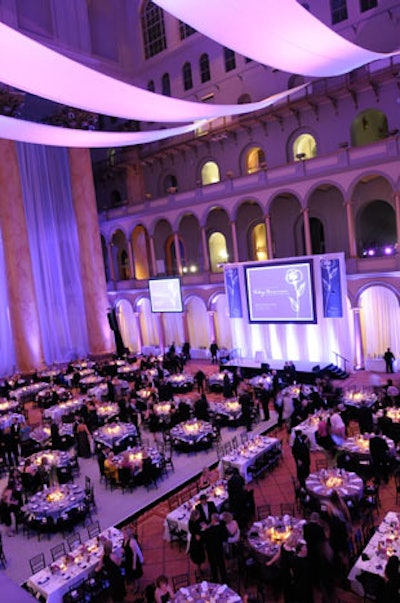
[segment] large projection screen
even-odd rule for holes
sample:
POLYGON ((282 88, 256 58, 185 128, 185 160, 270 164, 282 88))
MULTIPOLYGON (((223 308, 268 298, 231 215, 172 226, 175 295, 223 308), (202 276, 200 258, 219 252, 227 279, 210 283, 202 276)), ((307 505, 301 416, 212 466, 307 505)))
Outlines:
POLYGON ((183 307, 181 289, 181 283, 178 277, 151 279, 149 279, 149 290, 151 307, 152 313, 179 313, 183 312, 183 307))
POLYGON ((261 264, 249 265, 245 267, 245 274, 249 319, 250 323, 317 323, 315 300, 312 259, 308 260, 284 262, 272 262, 268 264, 261 264))

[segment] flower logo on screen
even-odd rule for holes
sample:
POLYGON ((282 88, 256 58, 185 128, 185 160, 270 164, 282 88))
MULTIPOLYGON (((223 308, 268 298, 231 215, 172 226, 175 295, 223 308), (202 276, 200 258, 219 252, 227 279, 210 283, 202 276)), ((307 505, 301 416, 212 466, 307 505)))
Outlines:
POLYGON ((332 260, 326 259, 321 261, 321 270, 322 282, 325 293, 325 297, 324 312, 327 316, 331 294, 335 292, 333 288, 337 276, 339 267, 338 260, 334 259, 332 260))
POLYGON ((304 293, 306 285, 303 274, 300 269, 291 268, 286 271, 285 280, 289 285, 293 286, 294 290, 294 296, 289 295, 289 299, 292 310, 298 315, 300 310, 300 298, 304 293))

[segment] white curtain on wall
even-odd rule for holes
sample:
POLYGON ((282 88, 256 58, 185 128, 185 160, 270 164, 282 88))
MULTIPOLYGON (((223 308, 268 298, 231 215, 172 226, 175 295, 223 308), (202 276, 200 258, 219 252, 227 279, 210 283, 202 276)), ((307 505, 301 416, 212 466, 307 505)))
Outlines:
POLYGON ((380 286, 372 286, 365 290, 360 297, 360 305, 361 311, 360 315, 365 358, 372 358, 381 357, 385 351, 390 346, 397 359, 400 355, 400 313, 399 300, 393 291, 386 287, 380 286))
POLYGON ((139 352, 138 347, 138 337, 133 309, 130 303, 126 300, 121 300, 116 303, 117 309, 117 313, 122 339, 125 346, 132 352, 139 352))
POLYGON ((70 182, 69 158, 67 149, 17 143, 17 148, 19 161, 21 182, 37 301, 44 357, 47 363, 70 361, 75 358, 87 356, 88 351, 88 340, 80 270, 79 243, 70 182))
POLYGON ((216 326, 216 339, 220 348, 232 349, 232 339, 231 322, 226 295, 225 294, 218 297, 214 304, 214 309, 216 314, 216 318, 215 322, 216 326))
POLYGON ((139 320, 142 337, 142 342, 143 346, 159 346, 159 338, 157 329, 156 316, 151 312, 150 301, 147 299, 143 299, 138 302, 139 314, 139 320))
POLYGON ((1 301, 0 310, 0 331, 1 335, 0 340, 0 375, 11 375, 15 370, 16 361, 14 345, 10 317, 6 271, 4 259, 3 240, 0 232, 0 297, 1 301))
POLYGON ((208 349, 210 344, 209 325, 209 319, 206 306, 202 299, 193 297, 187 301, 186 306, 187 318, 190 344, 193 349, 208 349))
POLYGON ((165 346, 168 348, 174 340, 177 347, 181 346, 184 342, 184 331, 183 326, 182 313, 163 313, 162 317, 165 339, 165 346))

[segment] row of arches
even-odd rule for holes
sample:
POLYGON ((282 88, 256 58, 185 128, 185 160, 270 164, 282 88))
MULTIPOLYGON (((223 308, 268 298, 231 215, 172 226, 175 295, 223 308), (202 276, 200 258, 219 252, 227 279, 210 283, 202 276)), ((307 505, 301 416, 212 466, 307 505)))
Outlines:
MULTIPOLYGON (((132 279, 143 280, 160 274, 173 275, 209 272, 216 273, 221 272, 225 263, 235 261, 263 261, 267 259, 343 251, 350 256, 349 218, 343 193, 336 187, 327 183, 316 188, 310 195, 305 209, 297 196, 290 192, 279 193, 270 202, 267 215, 258 199, 247 199, 239 203, 236 209, 229 211, 220 205, 211 207, 205 217, 202 226, 202 217, 188 210, 173 224, 166 218, 159 218, 151 228, 141 224, 134 226, 131 232, 125 227, 116 227, 108 240, 102 235, 103 255, 107 281, 120 281, 132 279)), ((377 177, 373 192, 383 197, 368 199, 363 194, 365 182, 361 182, 355 189, 354 196, 360 200, 354 204, 354 224, 357 252, 359 258, 374 255, 392 255, 397 249, 396 213, 388 183, 383 178, 377 177)))
MULTIPOLYGON (((229 320, 225 293, 213 291, 208 299, 192 294, 187 295, 184 299, 184 314, 151 314, 149 298, 142 294, 135 299, 128 297, 120 297, 115 304, 124 344, 134 353, 150 347, 164 349, 174 340, 179 345, 189 340, 193 349, 207 352, 211 340, 216 339, 219 346, 230 350, 241 339, 234 330, 240 330, 242 338, 253 339, 248 337, 253 327, 247 324, 238 327, 237 322, 229 320)), ((373 284, 360 289, 354 301, 355 307, 348 302, 349 324, 353 332, 354 322, 353 311, 356 309, 360 316, 363 361, 367 363, 381 356, 387 347, 391 346, 394 351, 400 351, 400 295, 391 287, 373 284)), ((261 337, 269 338, 268 327, 261 327, 261 337)), ((354 332, 343 333, 343 337, 348 337, 355 342, 354 332)), ((354 351, 353 364, 356 365, 356 351, 354 351)), ((252 354, 255 358, 257 350, 253 349, 252 354)), ((236 351, 240 356, 240 348, 236 351)), ((291 358, 294 352, 292 348, 291 358)))

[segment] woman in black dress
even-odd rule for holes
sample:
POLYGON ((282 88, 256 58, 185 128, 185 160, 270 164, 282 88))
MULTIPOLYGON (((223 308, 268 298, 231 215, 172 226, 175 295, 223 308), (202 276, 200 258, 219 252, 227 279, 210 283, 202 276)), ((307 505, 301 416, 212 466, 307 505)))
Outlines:
POLYGON ((103 545, 103 556, 95 571, 98 571, 104 570, 106 572, 110 586, 110 594, 114 603, 119 603, 125 600, 124 599, 126 594, 124 579, 120 569, 121 559, 116 556, 112 551, 112 541, 106 540, 103 545))
POLYGON ((127 582, 133 584, 134 593, 137 593, 139 589, 139 583, 140 579, 143 575, 143 568, 142 570, 143 558, 142 553, 132 528, 130 525, 125 527, 124 532, 123 548, 124 552, 124 561, 125 575, 127 582))
POLYGON ((201 532, 202 532, 201 528, 200 513, 197 509, 194 509, 190 515, 189 524, 189 530, 191 537, 190 539, 189 552, 190 557, 193 563, 201 569, 202 564, 205 562, 205 552, 204 545, 201 532))

